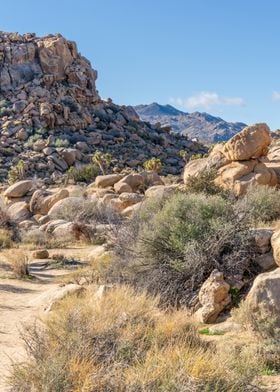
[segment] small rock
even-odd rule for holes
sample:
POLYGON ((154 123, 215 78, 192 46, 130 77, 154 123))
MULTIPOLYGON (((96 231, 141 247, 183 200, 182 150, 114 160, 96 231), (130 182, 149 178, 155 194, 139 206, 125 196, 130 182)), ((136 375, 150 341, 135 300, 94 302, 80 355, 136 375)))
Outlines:
POLYGON ((47 259, 49 258, 49 254, 48 250, 44 249, 40 249, 42 250, 37 250, 32 253, 32 257, 35 259, 47 259))

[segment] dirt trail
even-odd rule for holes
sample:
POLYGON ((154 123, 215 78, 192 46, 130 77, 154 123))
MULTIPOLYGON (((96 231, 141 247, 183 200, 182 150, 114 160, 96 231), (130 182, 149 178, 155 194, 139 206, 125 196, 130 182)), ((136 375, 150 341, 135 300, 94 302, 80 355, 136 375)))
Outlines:
MULTIPOLYGON (((6 380, 12 363, 22 361, 25 357, 25 353, 22 341, 20 337, 20 332, 24 323, 32 323, 38 315, 42 307, 38 298, 43 295, 48 291, 56 290, 60 284, 54 279, 59 275, 63 275, 70 272, 70 270, 46 269, 46 262, 35 262, 30 265, 30 272, 35 278, 31 280, 21 280, 4 278, 0 277, 0 391, 5 392, 9 390, 6 380)), ((87 247, 87 248, 59 250, 52 253, 62 253, 71 255, 80 259, 84 256, 86 257, 94 247, 87 247)), ((0 276, 4 275, 3 265, 0 265, 0 276)))

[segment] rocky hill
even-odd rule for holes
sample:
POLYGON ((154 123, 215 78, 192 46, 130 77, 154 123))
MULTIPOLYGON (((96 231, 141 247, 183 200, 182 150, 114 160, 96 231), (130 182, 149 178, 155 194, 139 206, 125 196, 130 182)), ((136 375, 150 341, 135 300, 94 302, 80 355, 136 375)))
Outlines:
POLYGON ((153 156, 160 158, 164 165, 164 173, 180 173, 184 163, 178 154, 181 149, 188 150, 190 154, 202 152, 200 145, 183 136, 171 133, 158 125, 151 125, 140 120, 133 108, 115 105, 111 100, 102 101, 96 89, 97 72, 92 69, 90 62, 79 53, 75 42, 68 41, 59 34, 46 36, 41 38, 32 33, 21 35, 14 33, 6 33, 0 32, 0 146, 1 160, 0 179, 5 180, 11 167, 15 166, 20 159, 25 162, 29 176, 35 175, 45 178, 50 182, 60 177, 73 165, 78 167, 91 161, 91 157, 95 150, 110 152, 117 160, 119 168, 136 167, 153 156))
POLYGON ((228 122, 218 117, 215 117, 207 113, 193 112, 195 113, 187 113, 179 110, 169 105, 160 105, 157 103, 153 103, 148 105, 139 105, 134 107, 134 108, 142 120, 151 122, 153 124, 160 122, 164 126, 171 126, 173 131, 185 135, 187 135, 191 138, 196 138, 206 143, 213 143, 227 140, 242 130, 247 125, 240 122, 228 122))

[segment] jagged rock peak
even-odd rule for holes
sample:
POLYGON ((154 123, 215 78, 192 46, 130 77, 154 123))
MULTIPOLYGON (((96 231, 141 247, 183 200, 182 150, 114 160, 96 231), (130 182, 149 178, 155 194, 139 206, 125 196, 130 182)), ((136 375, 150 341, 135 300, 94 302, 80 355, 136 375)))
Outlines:
POLYGON ((62 81, 66 82, 71 86, 76 86, 86 91, 87 95, 95 98, 99 98, 95 88, 95 82, 97 78, 97 72, 91 68, 90 62, 79 54, 75 42, 66 40, 63 36, 59 34, 46 36, 41 38, 32 33, 21 35, 17 33, 6 33, 0 32, 0 65, 1 69, 0 80, 1 91, 8 91, 23 87, 27 82, 33 82, 37 85, 49 86, 58 81, 62 81))

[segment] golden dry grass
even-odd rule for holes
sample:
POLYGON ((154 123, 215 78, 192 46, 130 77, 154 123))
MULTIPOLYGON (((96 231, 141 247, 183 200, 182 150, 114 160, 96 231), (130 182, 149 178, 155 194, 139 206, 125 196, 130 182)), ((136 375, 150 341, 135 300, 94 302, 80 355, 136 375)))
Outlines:
POLYGON ((4 252, 4 256, 6 260, 10 265, 15 277, 20 278, 24 278, 28 276, 29 276, 29 262, 28 255, 26 251, 22 249, 9 249, 4 252))
POLYGON ((103 392, 117 391, 146 392, 175 391, 186 392, 207 391, 211 392, 246 391, 246 386, 254 375, 259 372, 260 361, 256 356, 256 352, 247 353, 241 348, 227 352, 226 357, 214 343, 208 343, 200 339, 194 326, 185 311, 164 312, 158 308, 158 299, 149 297, 144 293, 138 293, 127 287, 122 286, 109 289, 99 300, 90 289, 83 296, 66 298, 58 305, 45 323, 45 329, 40 331, 36 328, 29 329, 25 334, 30 360, 26 363, 15 367, 10 381, 14 391, 26 392, 32 390, 79 392, 80 391, 103 392))

